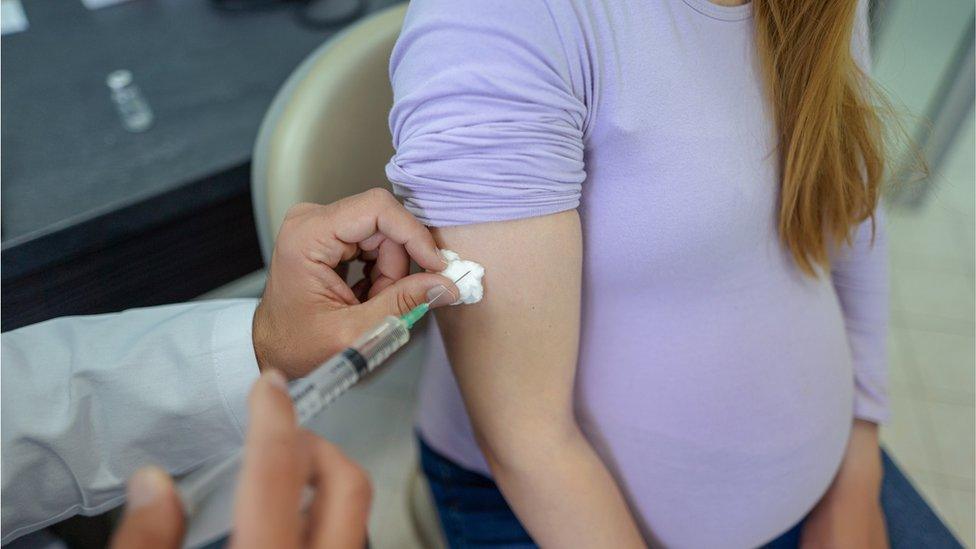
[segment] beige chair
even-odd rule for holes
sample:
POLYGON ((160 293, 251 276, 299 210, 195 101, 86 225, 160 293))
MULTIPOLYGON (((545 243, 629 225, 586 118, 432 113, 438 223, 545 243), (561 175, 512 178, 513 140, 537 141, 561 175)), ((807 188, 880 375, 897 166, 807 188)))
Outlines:
MULTIPOLYGON (((252 164, 252 199, 261 248, 265 263, 269 262, 275 236, 289 207, 300 202, 328 203, 379 186, 388 186, 383 168, 393 153, 387 118, 393 101, 388 75, 389 58, 403 21, 406 3, 381 11, 351 26, 309 55, 292 74, 276 96, 263 121, 254 150, 252 164)), ((445 547, 427 481, 414 464, 407 492, 407 504, 418 539, 427 547, 445 547)))
POLYGON ((306 201, 326 203, 379 186, 388 186, 383 167, 393 154, 387 118, 393 101, 388 75, 389 58, 403 21, 406 3, 383 10, 351 26, 310 54, 291 75, 275 97, 259 131, 252 162, 252 193, 257 227, 265 262, 269 260, 274 238, 288 208, 295 203, 306 201))

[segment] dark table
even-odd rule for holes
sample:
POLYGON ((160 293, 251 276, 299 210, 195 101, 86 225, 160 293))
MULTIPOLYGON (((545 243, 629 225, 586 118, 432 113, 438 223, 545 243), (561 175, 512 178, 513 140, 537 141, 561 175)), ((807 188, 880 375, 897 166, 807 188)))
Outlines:
MULTIPOLYGON (((2 330, 7 330, 60 315, 97 313, 187 299, 262 267, 249 196, 251 151, 262 117, 278 88, 300 61, 333 33, 300 25, 293 8, 228 14, 204 0, 138 0, 90 12, 77 0, 24 0, 30 30, 2 38, 2 204, 2 330), (117 69, 128 69, 156 115, 154 126, 144 133, 128 133, 123 127, 104 81, 108 73, 117 69)), ((370 11, 392 3, 371 2, 370 11)))

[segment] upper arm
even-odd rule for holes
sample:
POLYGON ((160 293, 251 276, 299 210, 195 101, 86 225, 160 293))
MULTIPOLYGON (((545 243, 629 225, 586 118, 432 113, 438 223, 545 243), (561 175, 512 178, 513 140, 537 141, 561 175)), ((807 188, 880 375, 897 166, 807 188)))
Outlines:
POLYGON ((543 1, 414 0, 409 8, 403 30, 391 58, 391 79, 395 97, 390 122, 396 153, 387 166, 387 175, 407 208, 434 230, 439 244, 485 266, 485 297, 480 304, 438 311, 438 320, 460 386, 480 442, 505 440, 514 414, 520 414, 521 433, 531 433, 530 423, 549 417, 549 429, 572 417, 572 392, 579 329, 581 238, 577 208, 584 178, 583 141, 586 112, 579 58, 567 54, 577 47, 568 43, 543 1))
POLYGON ((581 268, 581 240, 579 220, 575 210, 562 213, 513 221, 446 228, 435 231, 435 237, 441 245, 457 251, 464 257, 475 258, 486 267, 485 298, 476 305, 438 309, 437 319, 453 369, 480 442, 490 461, 526 447, 518 437, 560 434, 574 429, 572 398, 578 346, 581 268))

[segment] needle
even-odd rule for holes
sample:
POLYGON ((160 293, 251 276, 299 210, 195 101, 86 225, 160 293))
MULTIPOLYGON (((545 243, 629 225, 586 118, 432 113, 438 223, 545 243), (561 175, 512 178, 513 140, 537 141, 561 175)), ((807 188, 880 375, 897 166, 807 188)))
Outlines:
POLYGON ((458 278, 453 281, 454 285, 473 271, 470 270, 466 272, 458 278))
MULTIPOLYGON (((431 299, 427 303, 428 306, 435 302, 440 296, 444 293, 448 291, 446 287, 442 287, 442 290, 431 299)), ((455 284, 472 272, 469 270, 452 282, 455 284)))

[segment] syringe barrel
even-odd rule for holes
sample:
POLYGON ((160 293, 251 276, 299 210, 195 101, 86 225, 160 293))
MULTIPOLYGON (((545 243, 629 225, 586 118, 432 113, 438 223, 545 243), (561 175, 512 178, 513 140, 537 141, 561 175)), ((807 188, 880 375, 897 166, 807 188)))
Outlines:
POLYGON ((177 492, 182 503, 185 516, 193 516, 198 511, 198 507, 210 494, 215 487, 226 484, 232 480, 240 468, 243 456, 241 450, 237 450, 216 460, 212 460, 181 478, 177 488, 177 492))
POLYGON ((381 364, 395 352, 409 341, 409 331, 405 321, 395 316, 388 316, 381 323, 361 337, 351 346, 367 361, 367 371, 371 371, 381 364))
POLYGON ((299 424, 305 425, 325 407, 346 390, 357 382, 361 375, 357 366, 357 359, 348 355, 348 349, 331 358, 307 376, 294 382, 290 388, 290 394, 295 406, 296 415, 299 424))
POLYGON ((390 316, 361 337, 349 348, 331 358, 304 378, 297 381, 292 385, 290 392, 295 405, 299 423, 304 425, 335 399, 364 376, 380 365, 391 355, 409 341, 409 332, 404 321, 396 317, 390 316))
MULTIPOLYGON (((402 319, 390 316, 355 342, 352 346, 337 354, 315 369, 307 376, 293 383, 289 392, 294 403, 298 422, 304 426, 323 409, 368 373, 375 369, 397 350, 409 341, 409 329, 402 319)), ((238 470, 242 455, 237 451, 214 464, 210 464, 189 474, 179 484, 180 496, 188 516, 195 513, 199 504, 207 497, 213 488, 231 477, 238 470)))

